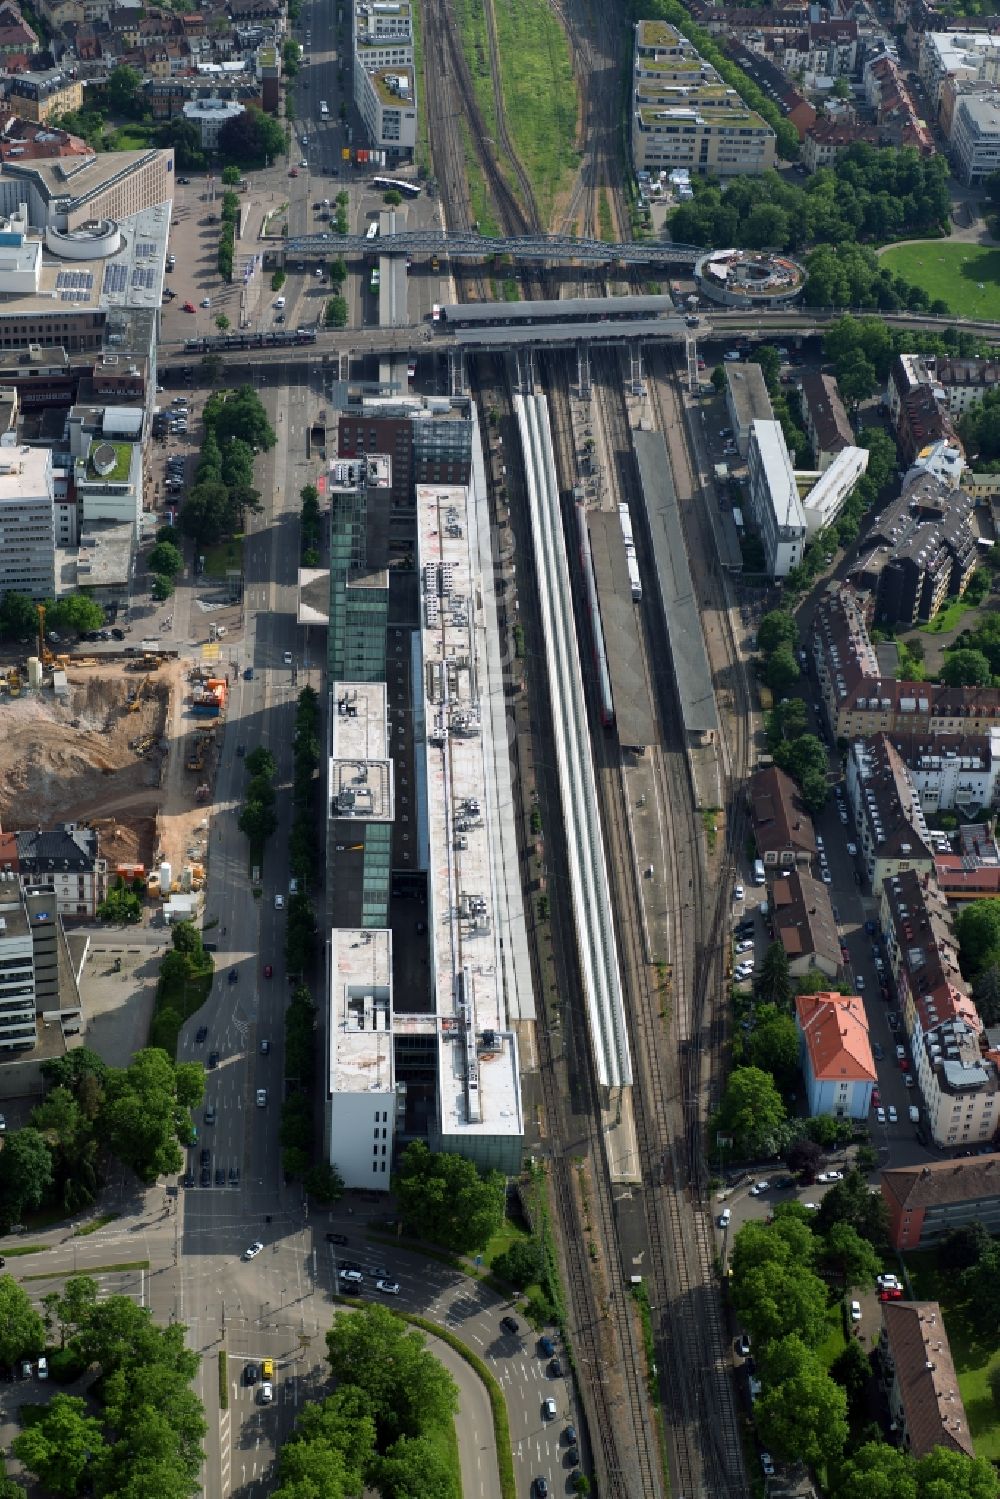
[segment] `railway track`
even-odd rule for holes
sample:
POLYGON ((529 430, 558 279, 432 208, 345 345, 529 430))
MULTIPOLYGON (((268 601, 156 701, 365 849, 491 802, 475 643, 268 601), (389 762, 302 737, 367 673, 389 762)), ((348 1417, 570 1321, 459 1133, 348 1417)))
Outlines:
MULTIPOLYGON (((709 1102, 702 1080, 721 1067, 721 1027, 711 978, 718 965, 718 932, 728 913, 728 874, 719 882, 714 899, 709 893, 702 854, 703 836, 683 748, 675 731, 667 734, 658 764, 674 823, 669 848, 669 908, 671 915, 671 1028, 664 1024, 664 999, 633 922, 626 925, 625 953, 636 1082, 633 1101, 643 1174, 648 1244, 646 1275, 660 1317, 656 1327, 657 1360, 670 1440, 671 1474, 675 1491, 685 1494, 739 1495, 746 1487, 715 1268, 710 1214, 702 1196, 701 1133, 709 1102)), ((642 901, 637 866, 627 835, 630 810, 619 750, 605 743, 604 822, 618 884, 617 909, 637 910, 642 901)), ((595 377, 608 393, 601 405, 610 453, 615 453, 619 494, 628 495, 638 483, 622 391, 622 373, 614 356, 604 354, 595 365, 595 377)), ((673 685, 665 664, 654 665, 646 643, 653 619, 647 619, 642 639, 646 673, 665 728, 679 721, 673 685)), ((634 524, 641 567, 648 577, 652 563, 643 529, 634 524)))
POLYGON ((523 212, 529 227, 538 231, 544 230, 541 220, 531 180, 519 157, 510 134, 503 92, 494 0, 484 0, 484 13, 486 24, 491 79, 496 115, 498 143, 506 155, 514 172, 523 197, 523 212))

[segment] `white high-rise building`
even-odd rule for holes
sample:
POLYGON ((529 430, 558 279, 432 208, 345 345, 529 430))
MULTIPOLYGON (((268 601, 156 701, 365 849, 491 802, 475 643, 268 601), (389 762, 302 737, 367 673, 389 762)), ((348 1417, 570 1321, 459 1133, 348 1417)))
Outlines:
POLYGON ((37 601, 53 597, 55 592, 55 527, 52 458, 51 450, 11 445, 0 443, 0 594, 11 591, 23 594, 37 601))

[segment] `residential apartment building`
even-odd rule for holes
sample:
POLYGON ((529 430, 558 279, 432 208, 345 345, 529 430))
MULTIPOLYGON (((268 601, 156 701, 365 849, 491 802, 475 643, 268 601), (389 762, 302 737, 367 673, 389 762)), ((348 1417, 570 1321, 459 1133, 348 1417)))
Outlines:
MULTIPOLYGON (((49 828, 18 832, 14 836, 16 851, 16 870, 25 891, 51 892, 55 896, 57 913, 64 918, 93 917, 107 893, 107 862, 100 857, 97 832, 91 828, 69 823, 49 828)), ((9 872, 10 865, 0 847, 0 869, 9 872)))
POLYGON ((973 1458, 975 1453, 955 1366, 938 1302, 887 1301, 880 1305, 882 1321, 879 1343, 882 1382, 897 1441, 917 1459, 941 1448, 973 1458))
POLYGON ((884 880, 909 869, 930 871, 933 865, 932 843, 917 794, 903 760, 886 734, 878 733, 868 740, 855 740, 847 754, 846 791, 853 821, 857 830, 859 850, 872 890, 879 891, 884 880))
POLYGON ((774 878, 770 886, 769 902, 774 939, 780 941, 788 959, 789 972, 797 978, 814 972, 821 973, 832 982, 836 982, 841 972, 842 962, 838 931, 827 886, 802 868, 774 878))
POLYGON ((1000 792, 1000 727, 994 726, 983 733, 944 735, 929 738, 919 734, 897 735, 894 740, 909 769, 911 778, 926 816, 931 817, 940 812, 957 811, 960 816, 970 816, 982 809, 995 807, 1000 792))
POLYGON ((823 473, 843 450, 854 445, 854 435, 843 404, 835 376, 815 370, 802 374, 797 381, 804 428, 811 444, 816 469, 823 473))
POLYGON ((55 595, 55 557, 56 535, 52 456, 51 451, 8 444, 6 440, 0 446, 0 593, 8 591, 22 593, 39 602, 55 595))
POLYGON ((795 1002, 796 1020, 800 1041, 800 1056, 810 1116, 827 1115, 837 1118, 867 1120, 871 1109, 871 1097, 877 1078, 864 1002, 858 997, 829 992, 797 996, 795 1002))
POLYGON ((662 21, 647 20, 636 23, 635 34, 631 138, 635 171, 655 174, 680 169, 722 177, 760 173, 770 169, 775 162, 775 136, 772 128, 731 89, 675 28, 662 21))
POLYGON ((919 39, 918 72, 927 97, 937 117, 939 113, 943 86, 949 78, 957 81, 997 83, 1000 79, 1000 38, 986 31, 924 31, 919 39))
POLYGON ((797 866, 809 867, 816 855, 817 848, 813 823, 802 802, 798 787, 784 771, 775 766, 756 772, 751 778, 749 792, 752 828, 759 856, 767 869, 789 870, 797 866))
POLYGON ((414 63, 412 15, 409 0, 354 0, 354 98, 366 126, 372 147, 386 151, 388 157, 397 162, 411 160, 416 142, 417 118, 416 77, 414 63))
POLYGON ((926 741, 939 736, 983 734, 1000 723, 1000 690, 988 687, 952 687, 942 683, 919 683, 899 681, 881 667, 869 636, 864 604, 852 587, 844 584, 832 585, 814 613, 812 648, 818 684, 826 719, 835 738, 864 738, 878 734, 919 735, 926 741))
POLYGON ((991 1142, 1000 1120, 1000 1086, 995 1062, 981 1047, 982 1023, 959 970, 957 942, 948 905, 933 876, 910 870, 887 879, 881 891, 880 919, 903 1023, 910 1042, 914 1078, 932 1140, 944 1149, 991 1142))
POLYGON ((24 73, 12 76, 8 81, 7 90, 11 106, 28 121, 45 122, 49 117, 80 110, 83 103, 83 88, 80 80, 61 70, 53 69, 46 72, 24 73))
POLYGON ((864 537, 864 551, 852 568, 851 580, 860 592, 874 596, 874 622, 880 624, 909 626, 931 620, 949 599, 962 596, 980 562, 977 535, 973 522, 975 503, 971 496, 929 473, 918 473, 906 483, 901 495, 886 507, 864 537))
POLYGON ((991 1236, 1000 1234, 1000 1154, 938 1161, 922 1165, 889 1168, 881 1173, 881 1191, 888 1210, 890 1242, 894 1248, 902 1250, 922 1248, 939 1241, 953 1229, 979 1221, 991 1236))
POLYGON ((36 1045, 36 1011, 33 940, 26 906, 15 876, 12 882, 0 877, 0 1058, 32 1048, 36 1045))
POLYGON ((802 560, 807 532, 806 521, 791 460, 780 425, 777 421, 753 420, 748 456, 749 497, 751 514, 763 544, 766 570, 771 577, 783 577, 802 560))

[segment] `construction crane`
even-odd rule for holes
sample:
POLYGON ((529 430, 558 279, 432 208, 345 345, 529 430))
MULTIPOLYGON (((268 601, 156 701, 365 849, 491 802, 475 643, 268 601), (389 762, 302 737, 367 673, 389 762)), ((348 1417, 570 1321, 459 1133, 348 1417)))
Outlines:
POLYGON ((35 606, 38 619, 38 650, 40 659, 44 667, 49 667, 53 664, 54 658, 53 654, 47 647, 45 641, 45 627, 46 609, 44 605, 40 604, 35 606))

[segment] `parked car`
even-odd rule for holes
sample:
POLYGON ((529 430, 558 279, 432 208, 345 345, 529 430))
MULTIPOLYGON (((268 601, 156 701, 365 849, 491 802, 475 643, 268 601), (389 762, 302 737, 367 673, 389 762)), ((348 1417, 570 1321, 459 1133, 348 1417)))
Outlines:
POLYGON ((719 1216, 718 1223, 720 1228, 727 1229, 731 1221, 732 1213, 730 1208, 726 1207, 722 1211, 719 1216))
POLYGON ((850 1304, 850 1314, 852 1322, 860 1322, 862 1318, 862 1312, 859 1300, 853 1299, 850 1304))

